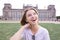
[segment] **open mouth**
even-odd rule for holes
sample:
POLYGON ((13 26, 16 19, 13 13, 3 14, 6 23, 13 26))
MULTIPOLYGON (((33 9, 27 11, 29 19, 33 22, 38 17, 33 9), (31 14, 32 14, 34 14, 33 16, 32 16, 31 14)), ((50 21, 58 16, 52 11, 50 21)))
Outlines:
POLYGON ((38 19, 35 19, 31 21, 36 21, 38 19))
POLYGON ((35 21, 37 20, 33 20, 31 21, 35 21))

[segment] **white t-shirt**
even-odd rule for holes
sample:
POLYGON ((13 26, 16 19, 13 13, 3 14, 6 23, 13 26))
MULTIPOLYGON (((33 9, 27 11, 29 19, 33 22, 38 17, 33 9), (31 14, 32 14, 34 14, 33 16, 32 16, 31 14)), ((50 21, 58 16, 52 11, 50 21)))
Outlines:
MULTIPOLYGON (((49 34, 47 29, 46 29, 42 27, 41 26, 35 35, 35 40, 50 40, 49 34)), ((33 40, 32 37, 33 34, 32 34, 31 30, 26 28, 22 34, 22 36, 23 40, 33 40)))

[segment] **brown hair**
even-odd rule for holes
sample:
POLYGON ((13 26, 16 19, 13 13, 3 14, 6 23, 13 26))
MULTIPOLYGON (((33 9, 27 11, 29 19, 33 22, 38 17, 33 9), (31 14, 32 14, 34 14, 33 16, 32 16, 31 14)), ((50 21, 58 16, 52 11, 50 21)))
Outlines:
POLYGON ((23 17, 22 17, 21 21, 21 25, 24 25, 28 23, 27 21, 26 23, 26 15, 27 11, 32 10, 33 10, 38 14, 37 10, 35 8, 31 7, 30 8, 26 8, 24 11, 23 17))

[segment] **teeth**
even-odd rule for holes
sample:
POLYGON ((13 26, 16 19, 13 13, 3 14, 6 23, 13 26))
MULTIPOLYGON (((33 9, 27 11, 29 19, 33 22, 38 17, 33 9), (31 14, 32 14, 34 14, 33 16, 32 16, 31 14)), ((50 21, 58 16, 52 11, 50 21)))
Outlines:
POLYGON ((33 21, 35 21, 34 19, 33 21))

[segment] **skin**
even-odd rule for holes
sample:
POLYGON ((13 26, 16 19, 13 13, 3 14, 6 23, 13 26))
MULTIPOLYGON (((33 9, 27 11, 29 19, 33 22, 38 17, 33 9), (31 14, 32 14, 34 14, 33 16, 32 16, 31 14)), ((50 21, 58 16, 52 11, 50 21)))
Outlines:
POLYGON ((37 32, 39 28, 38 21, 38 14, 33 10, 28 10, 26 14, 26 20, 28 23, 21 27, 10 39, 11 40, 21 40, 22 39, 21 34, 25 28, 29 28, 31 31, 33 35, 37 33, 35 32, 37 32))
POLYGON ((33 34, 33 35, 37 32, 38 28, 38 14, 33 10, 29 10, 26 15, 26 19, 29 24, 30 24, 30 28, 33 34))

